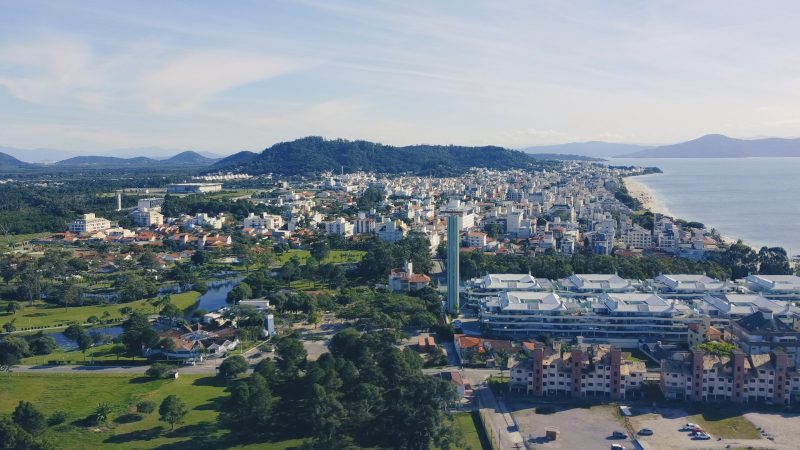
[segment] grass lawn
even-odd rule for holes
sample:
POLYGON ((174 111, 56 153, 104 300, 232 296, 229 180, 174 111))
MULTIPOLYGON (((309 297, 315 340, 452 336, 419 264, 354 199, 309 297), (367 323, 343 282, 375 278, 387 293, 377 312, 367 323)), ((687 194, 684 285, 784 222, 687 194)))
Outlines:
POLYGON ((10 243, 11 244, 17 244, 28 241, 52 235, 54 233, 45 232, 41 233, 37 233, 3 236, 0 240, 0 246, 8 247, 10 243))
MULTIPOLYGON (((19 304, 23 307, 13 315, 5 312, 6 302, 0 302, 0 322, 4 323, 16 318, 15 325, 18 330, 61 326, 65 326, 72 322, 86 323, 87 319, 92 316, 103 319, 104 311, 110 314, 109 319, 120 319, 124 316, 119 310, 123 307, 129 307, 142 312, 150 314, 154 312, 152 305, 148 304, 146 300, 140 300, 131 303, 62 308, 50 305, 43 302, 35 302, 31 308, 25 301, 19 304)), ((193 291, 171 295, 172 302, 181 309, 187 309, 197 302, 200 294, 193 291)))
POLYGON ((482 443, 478 429, 480 423, 476 421, 471 413, 467 412, 462 412, 453 414, 454 422, 454 426, 460 433, 462 437, 465 450, 481 450, 489 447, 484 447, 484 444, 482 443))
MULTIPOLYGON (((62 361, 66 363, 84 363, 84 354, 79 350, 69 351, 57 350, 50 354, 46 355, 39 355, 23 358, 20 363, 22 365, 45 365, 52 361, 62 361)), ((123 355, 119 357, 111 351, 113 344, 103 344, 87 350, 85 360, 86 362, 97 361, 120 361, 120 363, 130 363, 132 360, 137 361, 146 361, 145 357, 133 357, 123 355)))
POLYGON ((760 436, 759 432, 754 425, 739 413, 724 409, 710 409, 707 411, 688 417, 686 421, 695 423, 699 425, 715 438, 734 439, 758 439, 760 436))
MULTIPOLYGON (((322 263, 359 263, 363 258, 366 252, 358 250, 331 250, 326 258, 323 259, 322 263)), ((284 253, 277 255, 273 264, 274 267, 281 267, 293 257, 297 255, 302 265, 310 256, 310 252, 307 250, 300 250, 294 249, 284 253)))
MULTIPOLYGON (((217 378, 203 375, 185 375, 176 380, 152 380, 124 375, 28 374, 12 374, 0 376, 3 388, 0 397, 0 414, 10 414, 20 400, 30 401, 47 416, 56 411, 66 411, 69 415, 65 424, 51 427, 43 434, 59 449, 95 449, 108 448, 131 449, 175 448, 196 448, 199 441, 209 445, 220 438, 219 448, 228 448, 232 446, 226 431, 217 427, 219 402, 227 398, 224 387, 217 378), (169 425, 158 421, 158 411, 148 415, 135 415, 135 403, 146 398, 158 404, 169 394, 177 395, 186 404, 189 412, 182 423, 173 431, 169 431, 169 425), (100 402, 108 402, 115 409, 107 425, 100 427, 81 426, 80 421, 90 415, 100 402)), ((251 449, 287 450, 298 447, 302 442, 298 440, 242 446, 236 448, 251 449)))

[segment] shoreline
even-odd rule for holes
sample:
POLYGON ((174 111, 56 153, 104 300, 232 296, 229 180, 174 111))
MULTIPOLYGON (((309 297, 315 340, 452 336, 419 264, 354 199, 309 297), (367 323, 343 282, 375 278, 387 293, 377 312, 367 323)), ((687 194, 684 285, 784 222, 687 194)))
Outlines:
MULTIPOLYGON (((654 193, 650 188, 635 178, 644 176, 646 175, 635 175, 622 178, 624 184, 630 195, 642 204, 642 208, 651 212, 660 214, 671 217, 674 219, 679 219, 669 209, 654 193)), ((737 243, 739 239, 734 238, 721 232, 720 230, 716 229, 717 232, 724 245, 729 246, 737 243)), ((759 249, 752 245, 742 240, 743 243, 757 252, 759 249)))

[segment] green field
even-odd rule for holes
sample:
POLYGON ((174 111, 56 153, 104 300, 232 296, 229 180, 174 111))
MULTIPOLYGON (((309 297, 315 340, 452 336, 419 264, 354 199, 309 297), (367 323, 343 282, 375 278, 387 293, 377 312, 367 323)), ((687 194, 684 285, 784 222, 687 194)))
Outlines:
MULTIPOLYGON (((13 373, 0 376, 0 414, 10 414, 20 400, 30 401, 47 416, 57 411, 67 411, 69 416, 65 424, 49 428, 43 435, 61 449, 91 449, 112 448, 129 449, 184 448, 197 447, 198 442, 209 444, 220 438, 219 448, 231 448, 230 437, 217 427, 219 403, 227 397, 224 386, 214 377, 195 375, 185 375, 176 380, 157 380, 121 375, 90 375, 58 374, 38 375, 13 373), (158 421, 158 413, 138 416, 134 414, 136 402, 147 398, 159 404, 169 394, 175 394, 185 402, 189 410, 184 422, 173 431, 169 431, 169 425, 158 421), (115 409, 107 425, 98 427, 81 425, 80 421, 90 415, 100 402, 109 402, 115 409)), ((269 444, 248 445, 235 448, 279 450, 295 448, 301 444, 300 439, 269 444)))
POLYGON ((36 239, 49 236, 54 233, 45 232, 43 233, 36 233, 26 234, 12 235, 4 236, 0 237, 0 246, 8 247, 10 243, 11 244, 17 244, 36 239))
POLYGON ((482 444, 478 430, 479 423, 474 420, 472 414, 467 412, 454 413, 454 426, 460 433, 463 440, 464 448, 466 450, 480 450, 484 449, 484 445, 482 444))
POLYGON ((45 365, 52 361, 60 361, 66 364, 79 364, 85 362, 89 363, 93 361, 119 361, 125 364, 129 364, 133 361, 147 361, 144 357, 119 356, 111 351, 114 344, 106 344, 93 347, 86 352, 85 359, 83 353, 79 350, 69 351, 57 350, 50 354, 46 355, 39 355, 23 358, 20 362, 21 365, 45 365))
MULTIPOLYGON (((130 307, 135 310, 150 314, 154 312, 153 306, 149 304, 145 299, 133 302, 121 304, 113 304, 94 306, 70 307, 66 309, 41 302, 36 302, 32 307, 21 301, 22 308, 12 315, 4 311, 8 302, 0 302, 0 324, 16 318, 15 325, 18 330, 65 326, 73 322, 84 324, 90 316, 95 316, 102 319, 105 312, 109 313, 108 319, 120 319, 124 317, 119 308, 130 307)), ((196 303, 200 293, 193 291, 171 295, 172 302, 182 310, 189 308, 196 303)))
POLYGON ((701 413, 687 417, 687 422, 695 423, 699 425, 712 436, 716 438, 731 439, 758 439, 760 436, 758 429, 738 412, 733 412, 722 408, 720 409, 710 409, 701 413))
MULTIPOLYGON (((323 259, 322 263, 359 263, 363 258, 366 252, 358 250, 331 250, 327 257, 323 259)), ((293 257, 297 255, 302 265, 310 256, 310 251, 306 250, 298 250, 294 249, 277 255, 273 264, 277 267, 283 266, 287 262, 293 257)))

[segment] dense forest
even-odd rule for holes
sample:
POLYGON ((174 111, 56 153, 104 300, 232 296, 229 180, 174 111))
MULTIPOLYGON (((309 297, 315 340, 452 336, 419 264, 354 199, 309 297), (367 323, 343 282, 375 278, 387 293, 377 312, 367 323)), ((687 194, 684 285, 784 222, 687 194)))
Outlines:
POLYGON ((421 145, 398 147, 365 141, 327 140, 321 137, 306 137, 295 141, 278 143, 258 154, 240 153, 224 159, 213 165, 209 171, 240 170, 252 174, 272 173, 282 175, 308 174, 343 170, 350 172, 362 170, 383 173, 411 173, 424 175, 445 176, 463 173, 473 167, 481 167, 501 170, 516 169, 557 169, 561 164, 557 161, 536 159, 522 152, 493 146, 475 147, 421 145))

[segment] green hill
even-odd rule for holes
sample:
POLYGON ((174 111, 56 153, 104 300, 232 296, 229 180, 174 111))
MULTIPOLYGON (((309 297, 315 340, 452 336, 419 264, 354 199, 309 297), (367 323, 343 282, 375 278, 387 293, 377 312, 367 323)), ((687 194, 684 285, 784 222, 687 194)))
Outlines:
POLYGON ((258 154, 243 152, 218 161, 208 171, 239 171, 254 174, 274 173, 281 175, 313 174, 328 171, 338 172, 342 169, 347 172, 362 171, 385 173, 410 173, 424 175, 430 174, 439 176, 460 174, 474 167, 503 170, 512 169, 536 170, 559 167, 560 162, 533 158, 522 152, 494 146, 477 147, 422 145, 399 147, 364 141, 350 141, 341 139, 327 140, 321 137, 306 137, 295 141, 278 143, 258 154))

